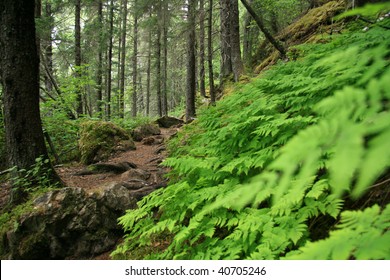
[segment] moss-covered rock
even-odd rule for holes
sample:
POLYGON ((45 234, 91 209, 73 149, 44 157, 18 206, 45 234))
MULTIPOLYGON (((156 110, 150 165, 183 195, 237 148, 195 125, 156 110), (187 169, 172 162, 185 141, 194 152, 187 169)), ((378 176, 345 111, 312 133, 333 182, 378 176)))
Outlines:
POLYGON ((143 125, 142 125, 133 130, 132 130, 131 134, 134 140, 137 141, 141 141, 143 138, 148 137, 153 135, 157 135, 161 134, 161 130, 160 129, 157 125, 153 124, 145 124, 143 125))
POLYGON ((169 128, 173 126, 177 126, 178 125, 180 126, 184 124, 184 121, 180 119, 174 117, 164 116, 160 118, 156 121, 156 122, 160 127, 169 128))
POLYGON ((107 159, 113 153, 117 151, 123 151, 135 149, 135 145, 130 134, 125 131, 125 130, 110 122, 98 121, 86 121, 81 124, 79 144, 79 148, 81 153, 81 163, 88 164, 95 163, 107 159))
POLYGON ((326 2, 322 6, 309 10, 305 15, 282 31, 282 33, 277 37, 281 40, 289 43, 289 45, 293 45, 305 42, 311 37, 316 34, 320 33, 325 29, 327 25, 332 24, 332 18, 337 14, 345 10, 346 6, 345 0, 339 1, 321 1, 326 2))

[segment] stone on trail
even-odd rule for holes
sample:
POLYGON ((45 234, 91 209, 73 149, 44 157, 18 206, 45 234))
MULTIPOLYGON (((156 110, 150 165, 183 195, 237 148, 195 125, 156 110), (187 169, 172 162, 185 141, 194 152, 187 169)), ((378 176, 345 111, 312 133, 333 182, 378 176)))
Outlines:
POLYGON ((74 173, 75 176, 80 176, 97 174, 106 173, 110 173, 121 174, 127 171, 127 170, 137 168, 137 165, 131 162, 122 162, 118 163, 99 163, 90 165, 85 169, 74 173))
POLYGON ((151 174, 148 172, 144 170, 140 169, 130 169, 122 174, 121 176, 121 180, 124 181, 129 181, 134 179, 143 180, 145 181, 149 179, 151 174))
POLYGON ((184 121, 180 119, 174 117, 164 116, 160 118, 155 122, 159 125, 159 126, 165 128, 169 128, 173 126, 180 126, 184 124, 184 121))
POLYGON ((157 125, 151 124, 145 124, 131 131, 132 138, 136 141, 139 142, 146 137, 152 136, 155 135, 159 135, 161 134, 161 130, 160 129, 157 125))

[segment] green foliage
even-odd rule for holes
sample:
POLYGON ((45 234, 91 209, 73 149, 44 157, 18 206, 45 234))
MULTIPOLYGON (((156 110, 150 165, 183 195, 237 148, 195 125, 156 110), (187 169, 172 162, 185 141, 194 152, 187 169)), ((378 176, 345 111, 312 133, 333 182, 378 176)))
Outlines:
POLYGON ((299 250, 291 252, 287 255, 286 259, 347 259, 351 258, 358 259, 390 259, 390 233, 388 229, 390 225, 390 204, 383 211, 376 205, 361 211, 346 211, 341 214, 341 223, 335 231, 330 231, 330 237, 317 242, 309 242, 299 250))
POLYGON ((18 169, 15 167, 10 170, 13 193, 14 196, 16 192, 23 194, 23 202, 17 205, 10 204, 0 210, 0 259, 6 259, 9 252, 8 248, 5 248, 5 244, 7 244, 4 240, 8 232, 12 230, 16 230, 19 225, 18 220, 26 213, 33 211, 33 201, 39 196, 46 192, 60 187, 59 184, 54 184, 52 178, 52 169, 47 167, 50 161, 41 157, 36 159, 34 164, 27 170, 23 169, 18 169))
POLYGON ((124 118, 114 118, 110 121, 112 122, 120 127, 125 129, 129 131, 146 124, 150 124, 154 122, 155 120, 154 118, 143 116, 136 116, 138 117, 124 118))
POLYGON ((58 187, 58 185, 53 184, 51 170, 49 167, 50 163, 48 159, 44 159, 40 157, 35 160, 35 164, 31 166, 28 170, 24 169, 17 169, 17 167, 13 167, 10 173, 14 175, 11 179, 13 189, 19 189, 26 193, 30 193, 39 189, 45 190, 53 188, 58 187))
POLYGON ((144 258, 173 259, 279 259, 284 257, 293 258, 346 259, 353 258, 366 259, 389 258, 388 205, 364 205, 361 211, 348 209, 346 199, 362 199, 376 181, 390 169, 390 159, 388 145, 390 138, 389 88, 390 72, 388 59, 390 52, 390 34, 377 27, 369 31, 345 34, 324 45, 306 45, 299 47, 301 58, 287 64, 281 63, 247 85, 238 87, 235 92, 219 102, 216 106, 202 110, 195 122, 183 128, 178 138, 171 142, 171 156, 163 164, 172 168, 170 185, 153 193, 140 202, 138 210, 129 210, 119 221, 127 233, 124 243, 113 254, 123 255, 139 246, 151 246, 152 237, 169 233, 174 237, 165 250, 147 254, 144 258), (312 220, 329 219, 319 230, 330 238, 312 242, 325 237, 314 236, 312 220), (330 230, 341 217, 341 224, 335 232, 330 230), (326 247, 324 253, 316 252, 326 247))
MULTIPOLYGON (((50 109, 51 112, 43 116, 43 126, 45 130, 48 134, 62 163, 80 160, 80 153, 78 147, 79 129, 81 120, 70 120, 66 113, 60 109, 58 110, 50 109)), ((48 148, 50 155, 53 155, 53 151, 48 148)), ((48 108, 45 103, 45 110, 48 108)))
POLYGON ((371 4, 367 4, 363 7, 359 7, 354 9, 352 9, 336 17, 336 19, 340 19, 352 16, 360 15, 363 16, 367 16, 371 17, 372 16, 376 16, 382 12, 388 10, 386 11, 390 10, 390 3, 388 0, 387 2, 381 3, 371 4))
MULTIPOLYGON (((43 122, 43 126, 50 137, 54 145, 56 151, 59 155, 61 162, 69 162, 81 159, 78 148, 79 128, 81 120, 73 120, 76 115, 76 107, 77 93, 79 92, 85 97, 95 84, 91 77, 89 65, 83 65, 74 70, 79 75, 71 75, 68 77, 62 79, 60 89, 62 94, 53 99, 49 99, 45 102, 41 103, 41 111, 43 122)), ((54 152, 50 149, 48 149, 50 153, 54 152)))

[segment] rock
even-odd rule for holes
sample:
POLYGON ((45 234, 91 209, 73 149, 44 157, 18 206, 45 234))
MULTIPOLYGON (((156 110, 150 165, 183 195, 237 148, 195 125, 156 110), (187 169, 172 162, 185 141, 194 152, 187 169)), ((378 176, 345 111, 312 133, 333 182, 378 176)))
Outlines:
POLYGON ((146 181, 135 179, 133 179, 128 181, 119 183, 119 185, 123 186, 124 187, 128 190, 137 190, 146 187, 150 186, 149 185, 146 181))
POLYGON ((141 180, 145 181, 148 180, 151 174, 149 172, 139 169, 132 169, 127 171, 121 175, 121 180, 126 182, 127 181, 131 181, 135 179, 141 180))
POLYGON ((160 154, 165 151, 166 151, 166 147, 163 145, 161 146, 159 146, 154 153, 158 155, 159 154, 160 154))
POLYGON ((147 187, 137 190, 131 191, 131 195, 139 201, 140 200, 144 197, 146 196, 155 190, 155 188, 153 187, 147 187))
POLYGON ((131 194, 124 186, 116 185, 106 188, 100 193, 87 194, 82 188, 66 188, 48 192, 34 200, 33 209, 21 216, 17 222, 19 226, 9 231, 2 238, 11 259, 81 259, 93 257, 111 249, 123 235, 121 228, 117 223, 117 219, 124 214, 127 209, 135 209, 138 196, 131 194))
POLYGON ((156 143, 155 138, 151 137, 146 137, 148 138, 145 138, 142 140, 142 144, 145 145, 151 146, 152 145, 156 143))
POLYGON ((136 208, 133 197, 130 194, 127 188, 121 185, 116 184, 112 187, 110 187, 104 190, 102 194, 100 199, 103 204, 104 205, 110 209, 114 211, 124 212, 128 209, 132 209, 136 208))
POLYGON ((164 137, 160 135, 160 136, 153 137, 155 138, 155 144, 158 145, 163 144, 164 140, 164 137))
POLYGON ((184 124, 184 121, 180 119, 172 117, 167 116, 163 116, 156 121, 159 126, 165 128, 169 128, 173 126, 180 126, 184 124))
POLYGON ((93 164, 89 166, 85 169, 78 172, 74 173, 75 176, 80 176, 97 174, 104 173, 111 173, 120 174, 125 172, 130 169, 135 168, 137 168, 137 165, 133 163, 129 162, 122 162, 118 163, 111 164, 107 163, 101 163, 93 164))
POLYGON ((148 163, 155 163, 159 164, 162 163, 163 159, 163 158, 159 156, 160 157, 156 157, 149 160, 148 163))
POLYGON ((81 162, 85 164, 90 164, 105 160, 112 154, 118 151, 121 151, 135 149, 135 145, 130 134, 123 129, 110 122, 98 121, 85 121, 80 126, 80 134, 79 147, 81 154, 81 162))
POLYGON ((135 129, 131 132, 132 137, 136 142, 142 141, 143 138, 155 135, 157 135, 161 134, 161 131, 157 125, 151 124, 145 124, 135 129))

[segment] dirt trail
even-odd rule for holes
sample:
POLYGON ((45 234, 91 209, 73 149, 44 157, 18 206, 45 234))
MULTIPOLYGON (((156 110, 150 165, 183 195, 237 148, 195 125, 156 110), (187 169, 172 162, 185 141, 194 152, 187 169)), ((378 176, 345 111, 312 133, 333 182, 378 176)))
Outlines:
MULTIPOLYGON (((123 162, 130 162, 135 164, 138 170, 146 171, 150 176, 147 180, 148 183, 153 184, 163 184, 165 180, 163 176, 168 170, 158 165, 166 158, 165 142, 170 136, 177 132, 177 128, 161 128, 161 135, 151 136, 140 142, 136 142, 136 150, 132 150, 115 154, 103 163, 116 164, 123 162), (153 141, 155 143, 149 144, 147 140, 153 141)), ((108 185, 119 183, 123 180, 122 174, 106 173, 87 175, 77 175, 80 171, 85 170, 86 166, 82 165, 75 166, 61 166, 56 168, 58 173, 67 186, 72 187, 79 187, 89 191, 96 191, 108 185)))
MULTIPOLYGON (((179 128, 160 128, 162 134, 149 137, 157 140, 155 144, 148 145, 144 142, 136 142, 136 150, 132 150, 115 154, 110 157, 105 163, 109 163, 111 164, 123 162, 130 162, 136 164, 138 169, 146 171, 150 176, 148 180, 145 180, 150 184, 157 185, 166 183, 163 176, 168 170, 158 165, 166 158, 165 142, 168 138, 177 132, 179 128), (160 145, 156 143, 162 142, 160 145)), ((67 187, 79 187, 84 189, 89 192, 98 191, 106 186, 117 183, 122 182, 122 174, 104 173, 89 175, 77 175, 78 172, 86 169, 86 166, 79 164, 75 165, 67 166, 59 166, 55 168, 57 172, 67 187)), ((10 186, 8 182, 3 182, 0 186, 0 209, 6 206, 9 200, 10 186)))

